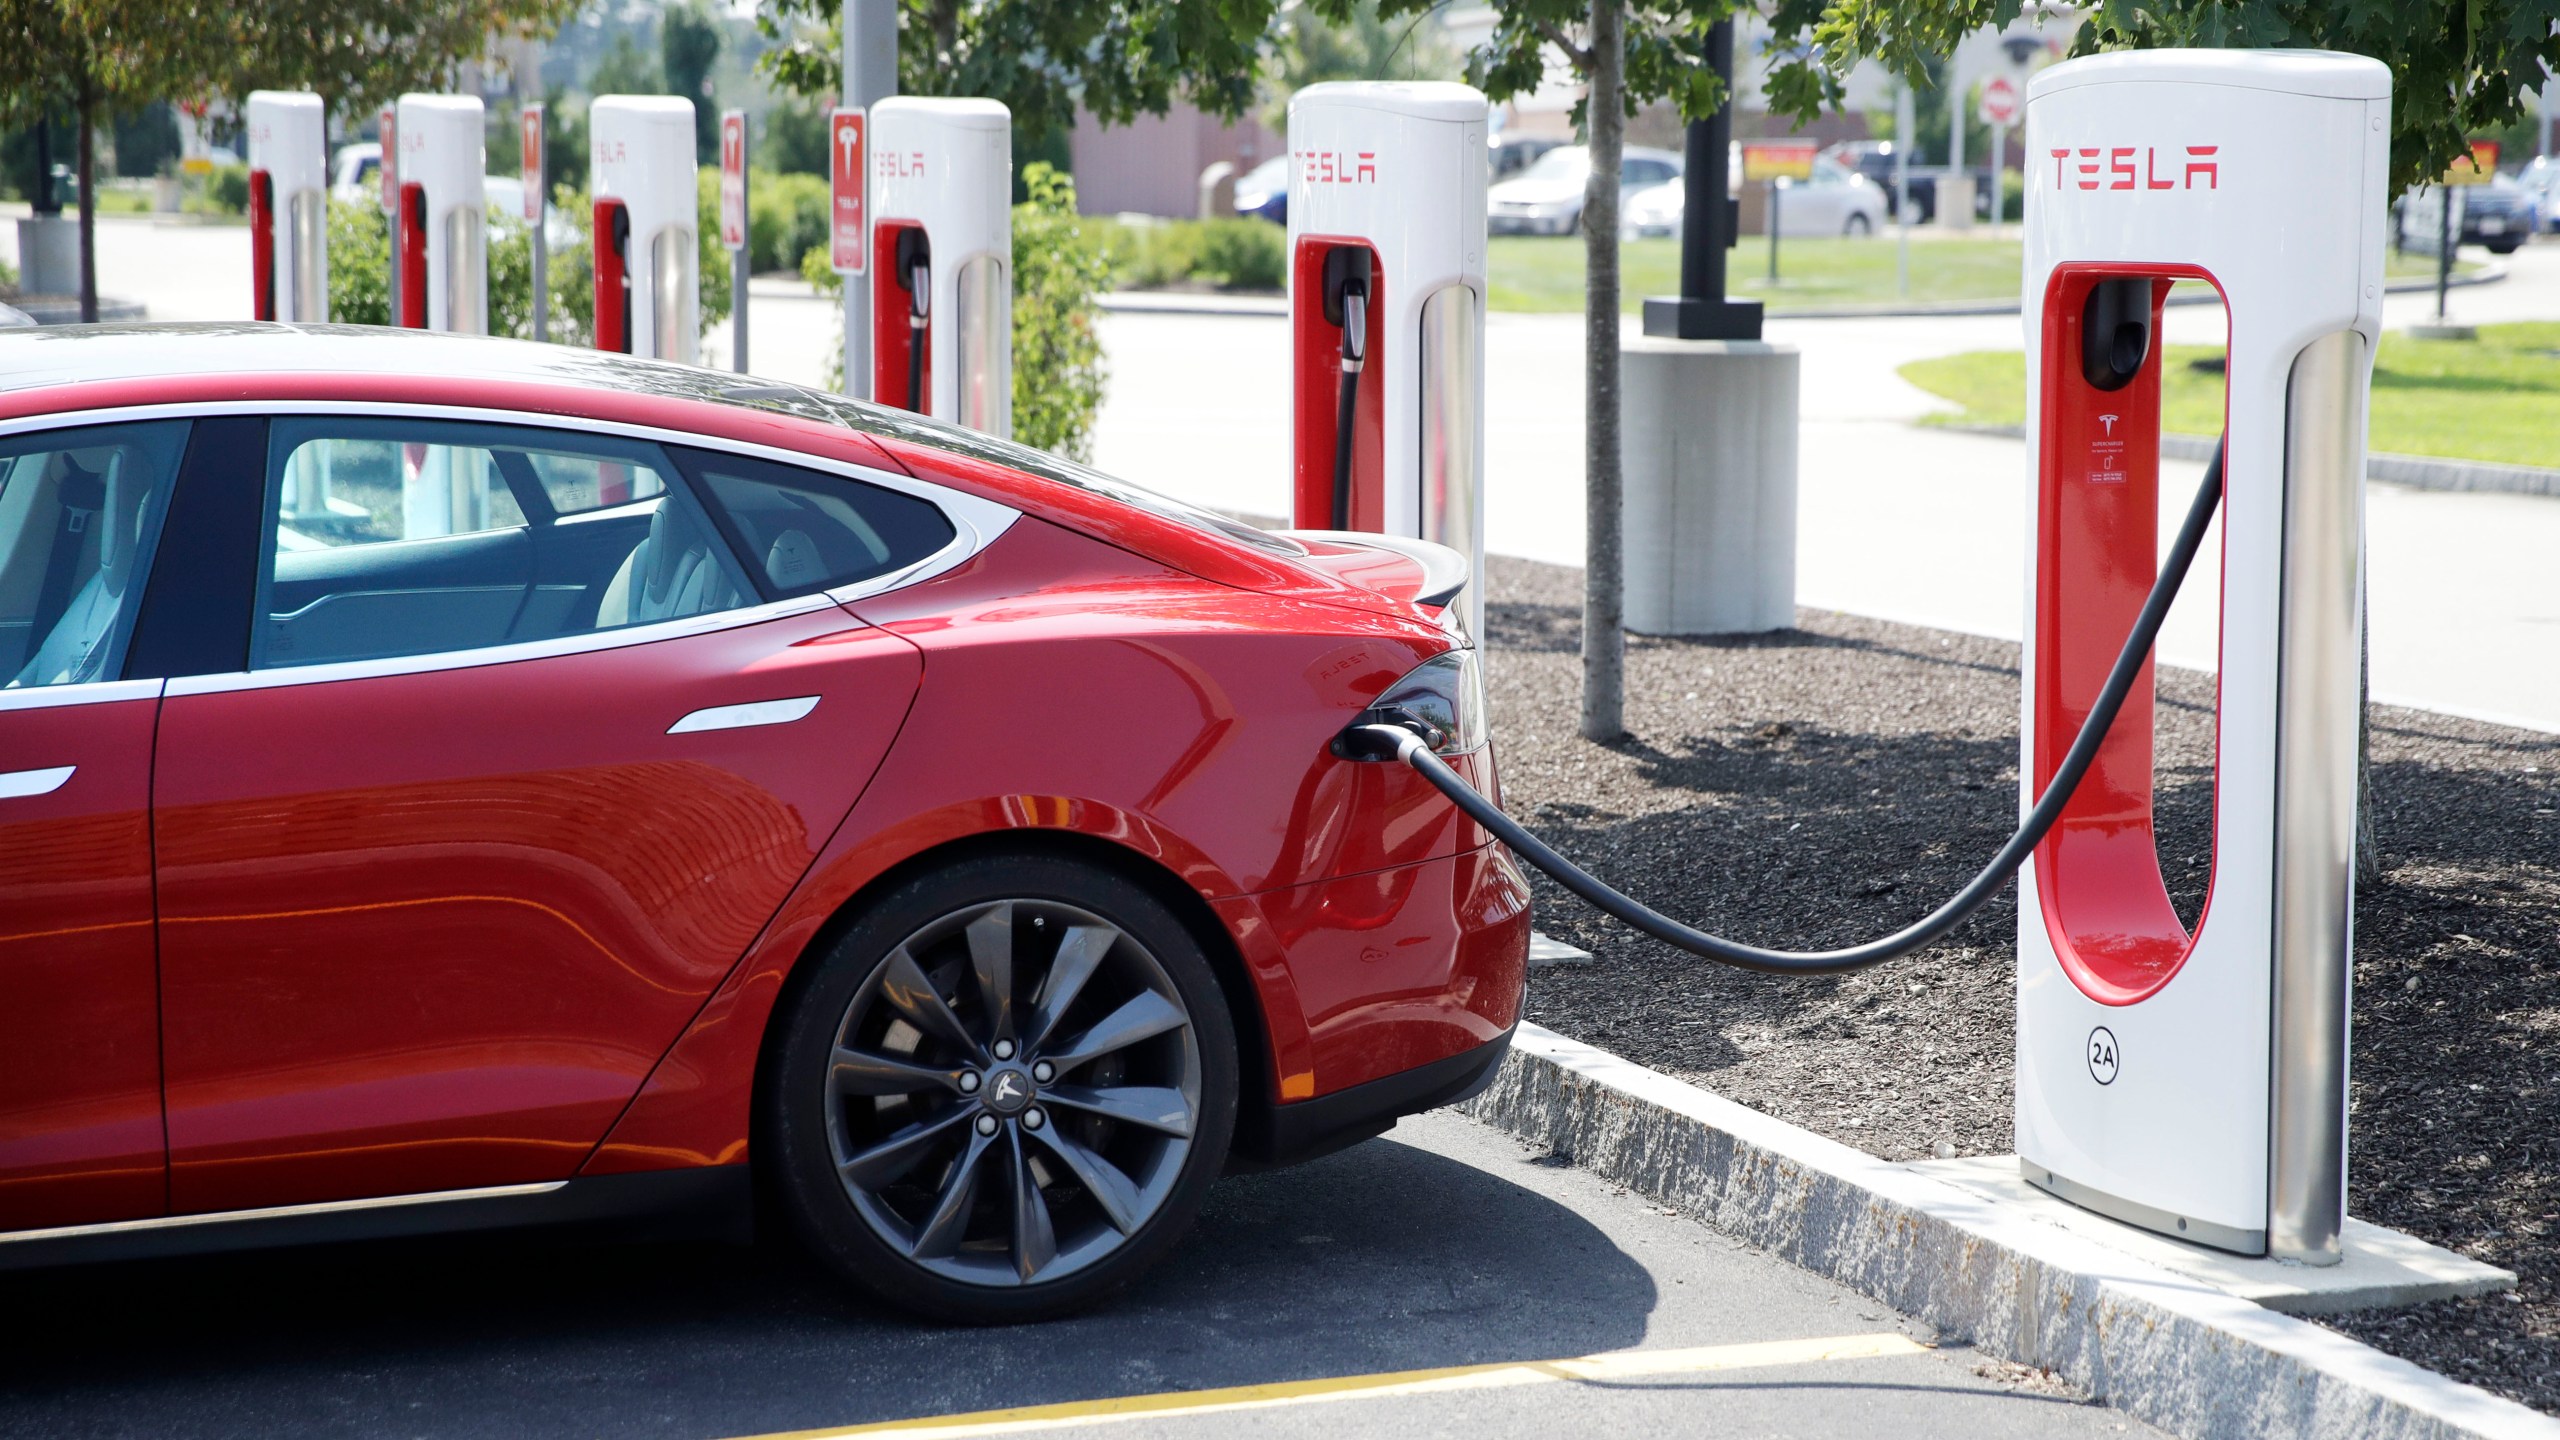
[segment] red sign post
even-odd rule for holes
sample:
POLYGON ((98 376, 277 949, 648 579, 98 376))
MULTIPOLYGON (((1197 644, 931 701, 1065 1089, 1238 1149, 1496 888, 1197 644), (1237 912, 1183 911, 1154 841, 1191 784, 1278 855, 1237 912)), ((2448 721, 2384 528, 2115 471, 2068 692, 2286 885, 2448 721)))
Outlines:
POLYGON ((384 105, 378 113, 379 157, 377 167, 380 207, 389 222, 388 257, 386 276, 387 323, 398 325, 403 312, 400 282, 403 268, 400 250, 400 226, 397 212, 399 188, 397 181, 396 106, 384 105))
POLYGON ((746 115, 742 109, 730 109, 721 114, 719 133, 720 178, 719 183, 719 221, 722 246, 733 251, 744 249, 748 242, 746 134, 746 115))
POLYGON ((841 275, 862 276, 867 270, 865 111, 859 108, 839 108, 830 112, 830 163, 831 268, 841 275))
POLYGON ((522 216, 529 228, 531 252, 531 322, 533 339, 540 343, 548 340, 547 238, 545 221, 547 213, 547 137, 545 107, 540 101, 524 104, 519 114, 522 216))

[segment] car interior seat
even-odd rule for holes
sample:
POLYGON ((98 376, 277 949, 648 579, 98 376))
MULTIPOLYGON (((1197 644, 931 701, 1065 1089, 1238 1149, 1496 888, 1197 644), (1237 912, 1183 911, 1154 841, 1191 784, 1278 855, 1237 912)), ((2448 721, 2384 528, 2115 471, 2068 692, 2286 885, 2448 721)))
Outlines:
POLYGON ((89 452, 62 452, 52 462, 57 518, 29 631, 44 637, 10 682, 12 687, 92 682, 103 678, 112 634, 135 563, 147 493, 137 482, 135 458, 121 448, 89 452))
POLYGON ((736 606, 742 599, 712 554, 710 539, 664 498, 652 516, 647 533, 617 570, 598 605, 597 627, 609 628, 688 616, 736 606))

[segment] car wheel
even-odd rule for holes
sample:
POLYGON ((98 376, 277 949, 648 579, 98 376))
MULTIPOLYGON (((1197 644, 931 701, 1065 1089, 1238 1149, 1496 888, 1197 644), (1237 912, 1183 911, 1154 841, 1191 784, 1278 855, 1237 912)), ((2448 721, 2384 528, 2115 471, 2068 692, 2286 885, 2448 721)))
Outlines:
POLYGON ((794 982, 762 1085, 767 1171, 800 1236, 830 1266, 880 1299, 937 1319, 979 1324, 1035 1320, 1089 1305, 1138 1275, 1179 1239, 1224 1165, 1237 1105, 1237 1051, 1230 1014, 1200 943, 1162 900, 1111 870, 1058 857, 981 857, 911 879, 873 905, 794 982))
POLYGON ((1864 237, 1872 234, 1872 223, 1864 213, 1853 213, 1848 216, 1844 226, 1844 234, 1849 237, 1864 237))
POLYGON ((2501 255, 2510 255, 2520 248, 2522 243, 2521 239, 2508 239, 2506 240, 2487 243, 2486 247, 2491 253, 2501 255))

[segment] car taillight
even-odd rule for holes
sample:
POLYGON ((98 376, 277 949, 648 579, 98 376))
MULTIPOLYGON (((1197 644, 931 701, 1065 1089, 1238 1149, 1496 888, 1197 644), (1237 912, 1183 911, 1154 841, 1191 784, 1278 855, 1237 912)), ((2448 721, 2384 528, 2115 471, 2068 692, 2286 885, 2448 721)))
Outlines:
POLYGON ((1486 706, 1478 652, 1470 647, 1443 652, 1413 669, 1382 692, 1356 723, 1386 723, 1404 726, 1422 735, 1432 752, 1445 757, 1470 753, 1483 747, 1487 740, 1486 706))

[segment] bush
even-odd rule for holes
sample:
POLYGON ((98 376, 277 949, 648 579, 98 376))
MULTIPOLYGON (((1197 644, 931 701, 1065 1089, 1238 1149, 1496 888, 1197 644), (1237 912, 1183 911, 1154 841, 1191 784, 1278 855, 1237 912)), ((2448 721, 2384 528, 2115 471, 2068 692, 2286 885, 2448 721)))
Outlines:
POLYGON ((1088 221, 1099 237, 1117 285, 1135 289, 1156 289, 1203 283, 1223 289, 1274 290, 1284 288, 1286 277, 1286 231, 1267 222, 1241 218, 1212 220, 1088 221))
POLYGON ((757 273, 797 269, 810 248, 824 249, 829 243, 829 187, 825 176, 755 170, 750 172, 750 272, 757 273))
POLYGON ((220 215, 241 215, 246 213, 249 193, 248 170, 245 165, 223 165, 215 167, 203 181, 199 192, 187 198, 183 207, 190 213, 220 215))
POLYGON ((1189 223, 1197 226, 1195 276, 1224 289, 1276 290, 1284 287, 1287 237, 1282 228, 1260 220, 1232 218, 1189 223))
POLYGON ((343 324, 387 325, 391 323, 388 288, 389 218, 372 199, 355 202, 333 198, 328 203, 328 302, 330 319, 343 324))
POLYGON ((1082 461, 1090 459, 1092 431, 1108 378, 1095 322, 1097 294, 1111 284, 1112 268, 1101 238, 1077 215, 1073 180, 1044 161, 1026 165, 1020 174, 1028 199, 1012 208, 1011 229, 1014 262, 1012 430, 1017 441, 1082 461))

